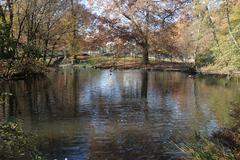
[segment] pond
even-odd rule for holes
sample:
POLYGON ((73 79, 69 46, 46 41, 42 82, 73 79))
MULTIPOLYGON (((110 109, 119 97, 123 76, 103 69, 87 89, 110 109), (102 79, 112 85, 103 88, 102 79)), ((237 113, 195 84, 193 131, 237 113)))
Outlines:
POLYGON ((210 134, 217 128, 231 125, 231 120, 229 116, 231 108, 231 102, 239 101, 240 93, 240 86, 238 79, 228 80, 226 78, 210 77, 203 76, 191 77, 185 74, 176 72, 167 72, 136 70, 113 71, 107 70, 92 70, 72 68, 68 67, 51 73, 45 78, 33 78, 23 81, 0 82, 1 91, 11 92, 13 95, 9 102, 10 107, 6 109, 0 108, 0 119, 5 119, 10 117, 14 117, 22 120, 24 125, 25 130, 38 134, 43 141, 41 145, 41 150, 48 159, 66 160, 83 160, 87 159, 96 160, 131 160, 162 159, 176 159, 184 155, 177 146, 194 136, 195 132, 206 134, 210 134))

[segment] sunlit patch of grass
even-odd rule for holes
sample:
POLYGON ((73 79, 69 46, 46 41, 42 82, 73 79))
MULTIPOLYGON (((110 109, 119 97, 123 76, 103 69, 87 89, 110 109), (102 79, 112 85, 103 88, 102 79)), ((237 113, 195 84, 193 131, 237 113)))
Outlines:
POLYGON ((94 65, 95 64, 99 64, 109 62, 113 59, 111 57, 96 55, 92 56, 90 56, 88 60, 88 63, 94 65))
POLYGON ((96 65, 94 66, 103 65, 113 65, 111 66, 117 65, 132 64, 137 63, 141 63, 141 61, 142 61, 140 57, 131 57, 129 56, 125 57, 109 56, 93 55, 89 57, 88 62, 89 65, 96 65))

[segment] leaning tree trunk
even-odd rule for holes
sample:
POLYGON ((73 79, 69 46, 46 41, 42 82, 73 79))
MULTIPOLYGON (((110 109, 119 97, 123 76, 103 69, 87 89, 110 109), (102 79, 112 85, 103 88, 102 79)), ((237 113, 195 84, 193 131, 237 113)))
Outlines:
POLYGON ((233 33, 233 29, 231 25, 230 14, 229 5, 229 1, 227 0, 225 0, 225 9, 227 21, 228 27, 228 31, 231 38, 233 42, 237 48, 240 53, 240 45, 233 33))
POLYGON ((208 6, 206 6, 207 15, 208 21, 209 24, 212 29, 212 34, 213 32, 214 39, 216 42, 219 53, 222 54, 222 52, 220 48, 220 44, 217 36, 217 30, 213 21, 211 17, 210 12, 208 6))

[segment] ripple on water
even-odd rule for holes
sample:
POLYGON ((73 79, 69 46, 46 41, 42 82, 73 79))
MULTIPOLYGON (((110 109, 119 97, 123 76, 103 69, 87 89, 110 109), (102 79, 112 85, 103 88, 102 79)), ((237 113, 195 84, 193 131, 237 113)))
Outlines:
POLYGON ((11 116, 15 116, 23 119, 26 130, 35 131, 42 139, 41 151, 46 155, 48 159, 56 159, 61 160, 65 158, 69 160, 83 159, 100 160, 116 160, 174 159, 184 156, 176 146, 194 135, 194 131, 201 131, 207 133, 211 133, 216 127, 228 124, 229 120, 228 116, 230 103, 240 97, 239 85, 233 82, 227 87, 218 83, 218 79, 211 80, 209 84, 209 79, 199 78, 190 79, 185 75, 181 73, 151 72, 138 70, 122 71, 113 71, 111 77, 108 70, 87 70, 69 69, 56 72, 54 76, 50 76, 46 79, 33 79, 26 81, 19 81, 11 83, 0 82, 0 86, 3 91, 11 91, 15 96, 15 106, 7 107, 5 113, 0 107, 0 118, 11 116), (23 93, 29 94, 23 97, 23 93))

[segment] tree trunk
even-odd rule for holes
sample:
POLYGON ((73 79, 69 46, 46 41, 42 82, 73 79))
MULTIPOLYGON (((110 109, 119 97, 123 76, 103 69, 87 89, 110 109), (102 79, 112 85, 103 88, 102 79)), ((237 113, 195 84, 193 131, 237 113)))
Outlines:
POLYGON ((49 39, 47 35, 47 39, 46 37, 44 44, 45 42, 44 46, 45 44, 44 48, 45 46, 44 50, 43 59, 43 61, 46 61, 48 52, 48 47, 49 39))
POLYGON ((142 58, 143 61, 143 65, 144 63, 145 65, 149 64, 149 52, 148 45, 145 45, 143 48, 144 51, 142 56, 143 60, 142 58))
POLYGON ((47 65, 48 68, 51 64, 53 57, 54 50, 57 43, 58 42, 55 42, 52 47, 51 56, 49 61, 47 65))

